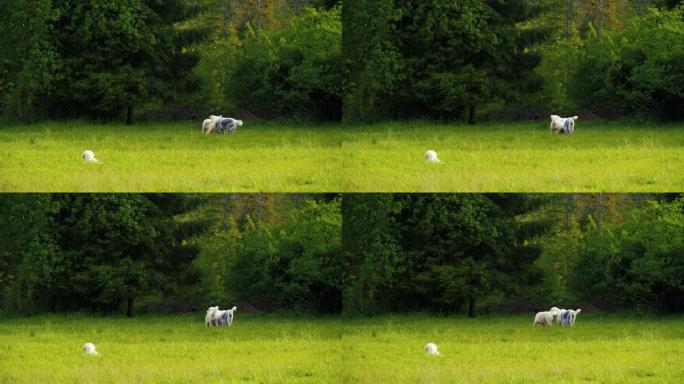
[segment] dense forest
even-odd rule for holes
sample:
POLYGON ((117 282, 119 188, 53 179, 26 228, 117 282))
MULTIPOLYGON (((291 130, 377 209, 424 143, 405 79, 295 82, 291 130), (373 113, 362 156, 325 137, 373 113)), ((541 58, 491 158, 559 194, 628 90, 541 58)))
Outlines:
POLYGON ((623 194, 346 194, 342 195, 272 194, 55 194, 51 195, 7 194, 0 196, 0 305, 5 313, 23 313, 89 311, 108 314, 119 313, 198 311, 212 304, 237 304, 245 310, 372 314, 421 311, 450 314, 511 313, 559 305, 607 311, 682 312, 684 308, 684 199, 681 195, 623 194))
POLYGON ((6 121, 85 118, 132 123, 136 117, 147 119, 195 119, 213 112, 248 118, 326 121, 368 121, 423 118, 476 121, 480 118, 534 118, 554 113, 629 119, 680 120, 684 109, 684 8, 679 0, 595 0, 435 1, 361 0, 128 0, 122 1, 22 0, 0 2, 0 109, 6 121))

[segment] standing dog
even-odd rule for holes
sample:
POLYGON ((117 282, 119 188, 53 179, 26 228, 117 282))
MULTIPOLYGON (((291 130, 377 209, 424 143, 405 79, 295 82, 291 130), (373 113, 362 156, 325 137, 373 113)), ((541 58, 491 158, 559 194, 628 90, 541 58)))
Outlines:
POLYGON ((216 124, 221 118, 222 120, 222 116, 210 115, 209 118, 204 120, 202 126, 202 131, 204 135, 207 135, 213 131, 216 127, 216 124))
POLYGON ((577 314, 581 313, 581 309, 576 309, 578 310, 565 310, 560 314, 560 318, 559 323, 562 326, 570 326, 570 327, 574 326, 576 319, 577 314))
POLYGON ((235 132, 237 128, 243 125, 243 121, 231 118, 220 118, 216 123, 216 132, 225 134, 230 133, 231 134, 235 132))
POLYGON ((206 313, 205 320, 205 325, 208 326, 214 325, 218 325, 219 319, 218 315, 219 309, 218 305, 214 307, 209 307, 206 313))
POLYGON ((579 118, 576 116, 565 118, 555 115, 550 115, 551 120, 550 129, 552 133, 565 134, 574 134, 574 129, 575 121, 579 118))
POLYGON ((234 312, 235 312, 237 308, 235 305, 234 307, 228 310, 220 311, 218 311, 218 318, 219 316, 218 324, 221 325, 225 325, 232 326, 233 321, 234 317, 234 312))

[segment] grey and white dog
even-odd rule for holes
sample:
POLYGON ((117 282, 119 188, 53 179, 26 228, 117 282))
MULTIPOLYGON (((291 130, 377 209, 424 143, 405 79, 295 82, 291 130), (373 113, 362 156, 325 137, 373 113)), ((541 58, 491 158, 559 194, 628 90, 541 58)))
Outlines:
POLYGON ((214 129, 217 133, 230 134, 234 133, 238 127, 242 126, 243 124, 242 120, 239 120, 231 118, 224 118, 222 117, 217 120, 215 124, 215 129, 214 129))
POLYGON ((574 132, 575 121, 577 120, 578 116, 569 117, 567 118, 563 118, 557 115, 550 115, 551 120, 550 129, 552 133, 567 134, 573 134, 574 132))
POLYGON ((577 314, 581 313, 581 309, 576 309, 578 310, 565 310, 560 313, 559 322, 560 326, 574 326, 576 319, 577 314))

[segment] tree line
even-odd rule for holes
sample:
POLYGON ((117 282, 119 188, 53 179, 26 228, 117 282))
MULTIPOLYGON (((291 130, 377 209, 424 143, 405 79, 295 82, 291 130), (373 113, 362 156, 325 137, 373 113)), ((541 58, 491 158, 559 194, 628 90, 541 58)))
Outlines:
POLYGON ((469 314, 529 311, 554 304, 581 305, 608 311, 627 310, 662 313, 681 312, 684 293, 684 198, 680 195, 653 194, 231 194, 5 194, 0 197, 0 303, 6 313, 90 311, 107 314, 167 311, 196 311, 215 303, 232 304, 267 312, 287 310, 303 313, 349 313, 424 312, 469 314))
POLYGON ((560 114, 583 110, 602 116, 658 120, 681 120, 683 105, 684 6, 675 0, 536 1, 532 0, 499 1, 487 0, 448 1, 348 0, 173 0, 77 1, 22 0, 0 2, 0 108, 6 120, 33 121, 48 118, 89 118, 103 121, 124 119, 131 124, 136 114, 145 118, 196 118, 213 112, 271 119, 368 121, 421 118, 476 121, 478 117, 497 116, 506 111, 518 111, 518 117, 538 117, 552 110, 560 114))

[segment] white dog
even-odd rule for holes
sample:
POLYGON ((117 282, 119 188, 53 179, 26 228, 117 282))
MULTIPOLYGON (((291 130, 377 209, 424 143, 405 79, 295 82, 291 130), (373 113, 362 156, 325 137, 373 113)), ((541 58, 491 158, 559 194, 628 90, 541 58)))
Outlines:
POLYGON ((98 355, 98 352, 97 352, 94 344, 89 342, 87 343, 85 343, 82 348, 85 354, 88 355, 98 355))
POLYGON ((574 129, 575 121, 579 118, 576 116, 565 118, 555 115, 550 115, 551 120, 550 129, 552 133, 569 134, 574 134, 574 129))
POLYGON ((554 314, 554 317, 558 324, 560 324, 560 316, 563 311, 565 311, 565 309, 560 309, 557 307, 553 307, 548 311, 554 314))
POLYGON ((533 326, 539 325, 546 326, 552 326, 553 320, 555 316, 555 312, 546 311, 544 312, 540 312, 536 314, 534 321, 533 326))
POLYGON ((432 343, 427 343, 424 348, 427 354, 432 355, 440 355, 440 353, 436 344, 432 343))
POLYGON ((204 120, 202 126, 202 131, 204 135, 208 135, 209 134, 216 128, 216 123, 223 117, 220 115, 218 116, 214 115, 210 115, 209 118, 204 120))
POLYGON ((428 150, 425 154, 424 156, 427 161, 437 163, 441 163, 435 150, 428 150))
POLYGON ((95 155, 93 151, 91 150, 85 150, 81 155, 81 157, 85 160, 83 161, 95 163, 100 163, 100 161, 95 158, 95 155))
POLYGON ((208 326, 214 325, 218 325, 219 318, 218 316, 219 308, 220 307, 217 306, 213 307, 209 307, 206 313, 205 320, 205 325, 208 326))

